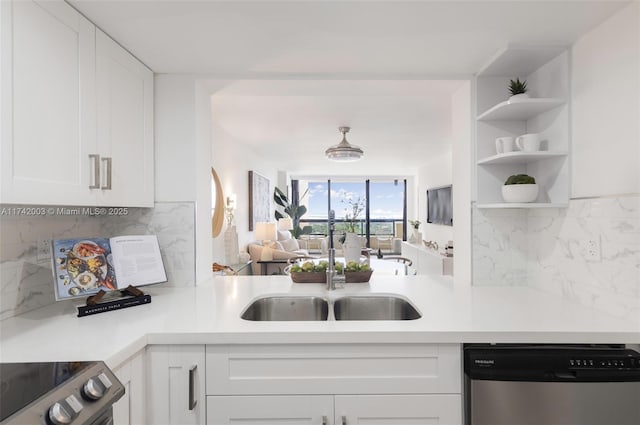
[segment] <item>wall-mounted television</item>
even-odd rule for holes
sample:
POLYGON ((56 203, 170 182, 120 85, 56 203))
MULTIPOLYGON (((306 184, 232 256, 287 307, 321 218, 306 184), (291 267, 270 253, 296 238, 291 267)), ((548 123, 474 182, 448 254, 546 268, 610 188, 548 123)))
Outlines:
POLYGON ((445 186, 427 189, 427 223, 453 226, 453 220, 452 191, 452 185, 445 186))

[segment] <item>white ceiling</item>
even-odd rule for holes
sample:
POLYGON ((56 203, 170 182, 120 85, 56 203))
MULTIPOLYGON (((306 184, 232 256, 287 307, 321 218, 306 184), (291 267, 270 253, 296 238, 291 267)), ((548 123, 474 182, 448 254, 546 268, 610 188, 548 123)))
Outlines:
POLYGON ((351 125, 347 140, 364 148, 366 164, 351 167, 371 174, 379 172, 381 164, 396 163, 401 171, 424 163, 424 155, 445 151, 448 147, 450 95, 460 87, 459 79, 467 78, 480 69, 489 58, 506 45, 571 45, 582 35, 629 2, 608 1, 428 1, 320 1, 304 0, 274 1, 68 0, 74 6, 157 73, 188 73, 201 74, 219 82, 221 78, 234 82, 220 89, 218 83, 212 84, 214 117, 219 138, 244 142, 263 155, 316 158, 304 164, 307 169, 330 169, 322 156, 325 148, 340 141, 339 125, 351 125))

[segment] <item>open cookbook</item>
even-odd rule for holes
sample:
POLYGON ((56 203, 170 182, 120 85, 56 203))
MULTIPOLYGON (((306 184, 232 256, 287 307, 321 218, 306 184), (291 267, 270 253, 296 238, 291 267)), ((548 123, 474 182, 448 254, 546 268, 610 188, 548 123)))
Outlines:
POLYGON ((130 285, 137 286, 166 282, 167 278, 156 235, 137 235, 133 236, 121 236, 110 238, 88 238, 52 240, 52 255, 56 300, 78 297, 89 296, 96 293, 100 290, 109 291, 124 289, 130 285))

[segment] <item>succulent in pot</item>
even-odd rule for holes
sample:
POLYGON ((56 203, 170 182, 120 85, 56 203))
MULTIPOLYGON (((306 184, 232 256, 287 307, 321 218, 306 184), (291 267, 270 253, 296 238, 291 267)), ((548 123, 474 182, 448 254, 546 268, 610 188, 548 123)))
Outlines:
POLYGON ((509 90, 511 94, 510 100, 515 100, 525 98, 529 98, 529 95, 525 92, 527 92, 527 85, 526 81, 520 81, 518 77, 516 80, 510 80, 509 85, 509 90))
POLYGON ((534 177, 524 174, 510 175, 502 187, 502 196, 505 201, 511 203, 521 203, 532 202, 537 199, 539 189, 534 177))

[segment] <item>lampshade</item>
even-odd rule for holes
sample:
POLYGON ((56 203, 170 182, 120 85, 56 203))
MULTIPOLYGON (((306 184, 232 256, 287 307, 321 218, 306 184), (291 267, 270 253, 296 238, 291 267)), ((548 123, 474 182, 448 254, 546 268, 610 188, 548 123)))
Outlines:
POLYGON ((359 160, 364 154, 363 150, 359 147, 351 144, 346 139, 346 133, 350 131, 350 127, 339 127, 339 131, 343 134, 343 139, 339 144, 332 146, 325 151, 326 157, 330 160, 342 162, 347 162, 359 160))
POLYGON ((293 228, 293 223, 291 218, 290 217, 286 217, 284 218, 280 218, 278 221, 278 230, 292 230, 293 228))
POLYGON ((277 227, 276 223, 266 222, 256 222, 255 238, 259 240, 277 240, 277 227))

